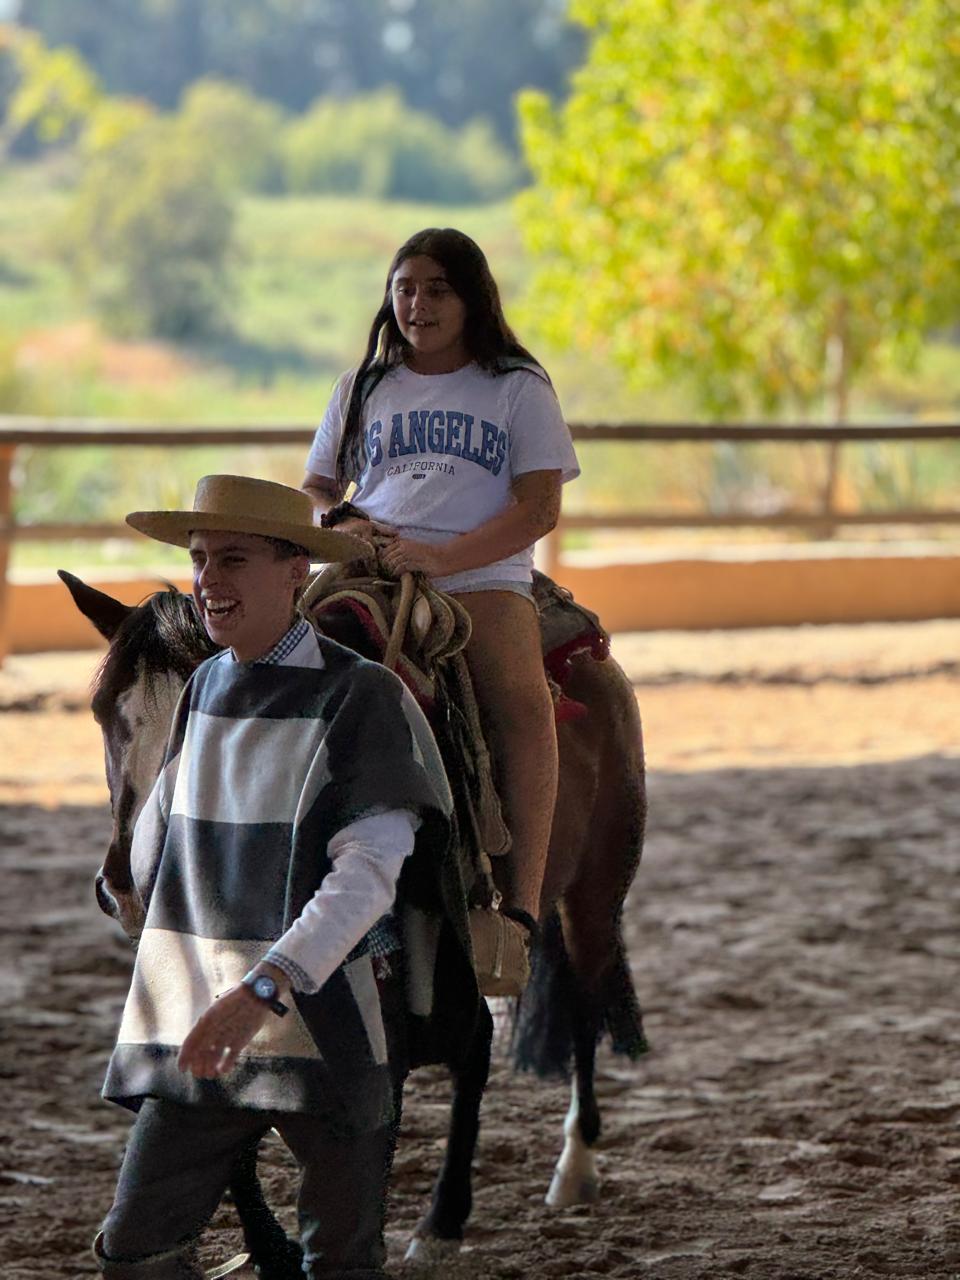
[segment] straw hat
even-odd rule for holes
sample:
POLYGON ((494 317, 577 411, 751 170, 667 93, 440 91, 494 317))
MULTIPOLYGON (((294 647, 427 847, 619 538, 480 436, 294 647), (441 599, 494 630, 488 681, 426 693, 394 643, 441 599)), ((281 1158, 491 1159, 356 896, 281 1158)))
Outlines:
POLYGON ((366 558, 371 552, 367 543, 348 534, 314 526, 312 522, 312 502, 304 492, 271 481, 231 475, 210 475, 199 479, 192 511, 139 511, 130 513, 125 520, 133 528, 158 541, 189 548, 191 533, 198 531, 222 531, 283 539, 302 547, 315 559, 327 562, 346 561, 366 558))

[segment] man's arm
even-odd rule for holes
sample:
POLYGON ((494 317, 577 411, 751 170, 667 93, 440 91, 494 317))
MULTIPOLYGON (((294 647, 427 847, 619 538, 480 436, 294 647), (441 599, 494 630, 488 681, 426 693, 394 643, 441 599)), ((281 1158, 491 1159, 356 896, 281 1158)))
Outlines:
POLYGON ((278 941, 273 944, 264 959, 274 968, 280 968, 296 990, 309 994, 315 993, 369 930, 394 905, 397 884, 403 862, 413 849, 420 818, 406 809, 363 817, 346 827, 331 839, 327 848, 333 867, 297 920, 278 941))
MULTIPOLYGON (((281 1000, 293 990, 315 993, 368 931, 392 907, 402 863, 413 849, 419 819, 409 810, 396 810, 356 820, 330 839, 328 850, 333 866, 296 921, 250 972, 268 974, 277 984, 281 1000)), ((230 1071, 240 1053, 269 1019, 278 1016, 242 982, 217 998, 194 1025, 181 1047, 177 1066, 201 1078, 215 1078, 230 1071)))

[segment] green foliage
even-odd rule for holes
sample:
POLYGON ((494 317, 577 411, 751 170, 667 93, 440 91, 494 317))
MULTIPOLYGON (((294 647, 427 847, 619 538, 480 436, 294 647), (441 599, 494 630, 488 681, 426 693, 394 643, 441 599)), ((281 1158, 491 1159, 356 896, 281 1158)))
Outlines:
MULTIPOLYGON (((508 204, 457 207, 379 202, 348 198, 244 196, 239 200, 232 271, 234 294, 230 336, 180 346, 112 341, 93 324, 62 263, 49 257, 50 228, 69 219, 70 193, 50 184, 48 166, 35 164, 0 168, 0 350, 6 334, 10 347, 0 365, 18 389, 6 401, 6 412, 188 423, 316 423, 337 374, 358 358, 392 253, 416 229, 446 221, 476 238, 488 254, 511 320, 531 272, 508 204)), ((759 513, 797 504, 814 510, 825 480, 824 457, 820 446, 690 444, 580 444, 583 477, 565 491, 565 510, 592 513, 643 506, 678 511, 741 506, 759 513)), ((287 449, 18 450, 20 512, 23 519, 118 519, 130 508, 188 504, 198 475, 230 469, 299 484, 304 458, 303 446, 287 449)), ((843 446, 839 500, 845 509, 875 509, 907 501, 954 507, 960 487, 960 451, 955 444, 843 446)), ((545 361, 570 421, 627 421, 690 418, 693 407, 678 382, 637 395, 604 351, 548 353, 519 325, 520 334, 545 361)), ((851 410, 858 420, 951 420, 960 409, 960 348, 928 343, 912 372, 901 375, 888 368, 856 384, 851 410)), ((46 544, 22 542, 13 548, 16 565, 77 566, 95 553, 89 543, 58 551, 46 544)), ((721 534, 637 533, 638 545, 716 543, 721 534)), ((106 543, 99 554, 130 565, 138 553, 127 543, 106 543)), ((625 535, 589 533, 581 540, 612 545, 625 535)), ((913 530, 917 537, 956 538, 954 529, 913 530)), ((722 541, 757 542, 762 534, 725 532, 722 541)))
MULTIPOLYGON (((288 184, 294 191, 368 195, 373 198, 418 199, 447 203, 495 200, 517 187, 521 168, 512 153, 498 140, 489 121, 477 118, 451 129, 432 116, 409 107, 395 88, 355 98, 323 98, 287 128, 283 110, 227 80, 207 78, 194 81, 183 95, 179 111, 163 117, 184 133, 184 148, 206 152, 209 173, 228 188, 276 193, 288 184)), ((35 33, 18 28, 0 28, 0 92, 7 83, 7 109, 0 141, 29 138, 34 145, 77 144, 82 160, 105 153, 137 133, 156 113, 145 99, 104 95, 96 78, 75 49, 47 47, 35 33)))
POLYGON ((275 105, 257 98, 238 85, 209 78, 195 82, 184 95, 179 115, 180 124, 194 139, 197 144, 207 148, 213 168, 227 185, 251 190, 276 191, 282 186, 282 164, 278 142, 284 123, 284 112, 275 105))
POLYGON ((233 232, 233 210, 210 166, 208 152, 174 124, 158 120, 124 136, 118 144, 96 155, 88 167, 61 233, 64 254, 86 298, 112 331, 122 334, 148 334, 177 340, 199 335, 217 328, 228 294, 227 267, 233 232))
POLYGON ((15 345, 10 340, 0 336, 0 414, 16 414, 24 412, 28 400, 24 377, 17 366, 15 345))
POLYGON ((850 381, 887 349, 908 360, 926 332, 955 318, 960 276, 960 101, 960 2, 956 0, 860 0, 855 4, 809 0, 684 0, 574 0, 570 13, 591 31, 590 53, 567 102, 555 109, 542 94, 525 94, 520 103, 524 149, 537 186, 520 198, 526 245, 543 259, 531 307, 553 339, 609 354, 637 378, 679 380, 693 387, 702 406, 714 414, 807 407, 829 394, 841 416, 850 381))
POLYGON ((119 145, 125 138, 139 131, 154 117, 153 107, 142 100, 118 97, 103 97, 96 105, 79 140, 79 145, 85 160, 119 145))
POLYGON ((497 139, 489 123, 480 117, 464 125, 455 138, 455 146, 469 177, 469 185, 477 201, 498 200, 516 189, 521 179, 522 167, 497 139))
POLYGON ((379 0, 23 0, 19 21, 41 32, 50 44, 74 45, 101 76, 108 92, 145 97, 162 109, 172 109, 187 86, 200 77, 213 76, 243 83, 250 91, 299 113, 320 93, 346 98, 396 83, 406 102, 456 128, 481 115, 492 120, 499 138, 512 146, 515 130, 513 96, 521 86, 535 85, 556 93, 563 86, 569 68, 577 63, 582 42, 580 34, 565 18, 563 0, 379 0))
POLYGON ((26 135, 31 135, 43 145, 74 141, 86 126, 101 97, 99 80, 75 50, 65 47, 50 49, 38 35, 10 26, 0 26, 0 47, 5 62, 4 78, 7 89, 2 135, 7 146, 26 135))
POLYGON ((445 203, 498 198, 516 184, 517 165, 494 137, 490 128, 477 121, 458 131, 448 129, 436 119, 407 107, 396 90, 389 89, 346 101, 319 99, 307 113, 289 126, 285 139, 288 185, 295 192, 360 194, 368 197, 407 200, 430 200, 445 203))

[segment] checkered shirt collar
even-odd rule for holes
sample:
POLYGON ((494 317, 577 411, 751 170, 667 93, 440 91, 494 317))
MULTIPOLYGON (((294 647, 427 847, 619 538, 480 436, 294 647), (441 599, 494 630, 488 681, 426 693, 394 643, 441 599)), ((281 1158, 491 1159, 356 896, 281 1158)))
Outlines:
POLYGON ((271 650, 266 654, 254 661, 251 665, 280 665, 286 660, 310 630, 308 622, 300 617, 271 650))

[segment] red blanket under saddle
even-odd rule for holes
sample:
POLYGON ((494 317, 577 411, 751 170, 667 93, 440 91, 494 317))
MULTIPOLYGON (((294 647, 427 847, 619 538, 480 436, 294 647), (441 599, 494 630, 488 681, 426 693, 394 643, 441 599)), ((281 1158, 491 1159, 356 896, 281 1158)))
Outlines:
MULTIPOLYGON (((610 655, 609 637, 598 623, 587 613, 578 609, 576 616, 577 630, 549 648, 544 655, 544 668, 555 689, 555 713, 558 724, 577 720, 587 715, 585 704, 566 696, 565 687, 572 671, 572 659, 585 654, 597 661, 603 661, 610 655)), ((319 628, 335 638, 341 638, 343 614, 349 615, 366 644, 356 644, 369 657, 382 658, 389 638, 379 620, 360 598, 345 593, 337 596, 326 609, 323 599, 314 606, 313 612, 319 628)), ((429 717, 435 709, 431 683, 409 658, 401 654, 396 669, 429 717)), ((571 615, 567 612, 566 619, 568 633, 571 615)))

